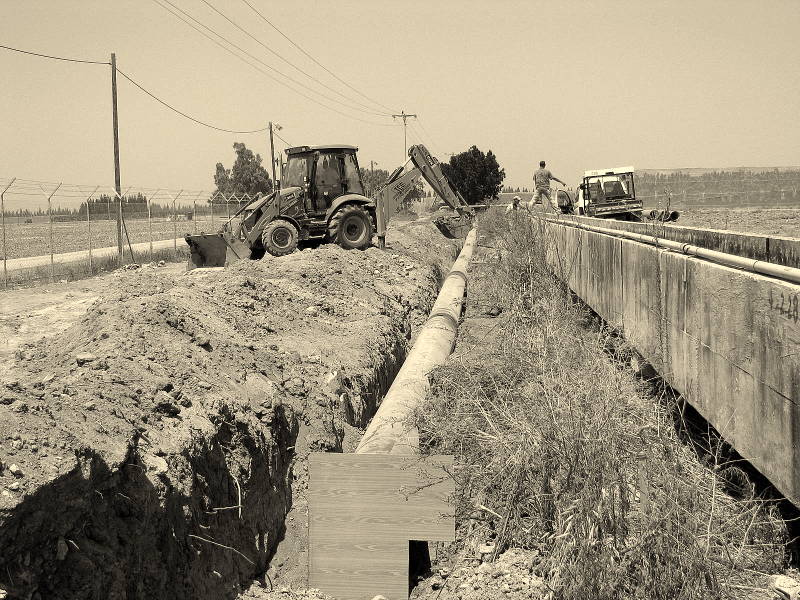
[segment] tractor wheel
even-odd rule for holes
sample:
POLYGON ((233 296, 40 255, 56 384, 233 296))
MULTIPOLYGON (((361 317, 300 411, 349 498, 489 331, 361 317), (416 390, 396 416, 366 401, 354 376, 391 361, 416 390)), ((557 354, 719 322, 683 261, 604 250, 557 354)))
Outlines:
POLYGON ((283 256, 291 253, 297 248, 299 235, 297 228, 291 222, 281 219, 276 219, 268 224, 264 229, 262 233, 262 242, 265 250, 270 254, 274 256, 283 256))
POLYGON ((328 232, 330 240, 345 249, 364 249, 370 244, 373 233, 372 220, 366 210, 359 206, 351 204, 343 207, 334 214, 329 223, 328 232))

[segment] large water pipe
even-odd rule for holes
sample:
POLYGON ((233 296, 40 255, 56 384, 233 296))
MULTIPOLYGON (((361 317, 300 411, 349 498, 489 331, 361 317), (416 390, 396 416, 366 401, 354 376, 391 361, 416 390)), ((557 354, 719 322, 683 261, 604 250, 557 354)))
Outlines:
POLYGON ((409 424, 409 418, 414 410, 425 397, 429 388, 428 374, 436 367, 444 364, 453 350, 465 295, 467 280, 466 271, 476 243, 476 231, 474 227, 467 235, 463 248, 445 279, 428 319, 419 334, 410 352, 372 420, 355 452, 361 454, 380 454, 413 455, 419 453, 419 432, 409 424))
POLYGON ((642 234, 621 230, 610 229, 589 225, 566 219, 546 217, 547 222, 586 230, 607 235, 628 239, 651 245, 665 248, 732 267, 798 283, 800 283, 800 269, 739 256, 657 237, 652 235, 642 234))

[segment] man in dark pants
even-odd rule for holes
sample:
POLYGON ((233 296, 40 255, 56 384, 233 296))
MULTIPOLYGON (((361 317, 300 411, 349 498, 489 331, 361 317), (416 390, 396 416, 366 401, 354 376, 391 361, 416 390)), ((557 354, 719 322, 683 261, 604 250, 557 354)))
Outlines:
POLYGON ((535 190, 534 195, 531 201, 531 209, 535 203, 542 203, 542 196, 546 197, 551 206, 558 212, 558 206, 553 204, 550 192, 550 180, 554 180, 566 186, 564 182, 553 175, 546 167, 545 161, 540 161, 538 170, 536 170, 533 177, 535 190))

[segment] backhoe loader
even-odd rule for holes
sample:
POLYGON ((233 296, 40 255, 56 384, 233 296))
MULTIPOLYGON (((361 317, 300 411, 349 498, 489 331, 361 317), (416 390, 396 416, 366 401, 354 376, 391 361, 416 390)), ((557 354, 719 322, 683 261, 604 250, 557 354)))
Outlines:
POLYGON ((287 158, 281 189, 247 204, 231 217, 217 234, 186 235, 185 239, 190 248, 189 268, 222 266, 245 258, 258 259, 267 253, 280 257, 295 251, 300 240, 316 240, 335 243, 346 249, 363 249, 369 246, 376 229, 381 248, 384 244, 386 226, 402 200, 413 188, 418 177, 423 177, 437 194, 459 213, 457 219, 437 219, 436 226, 448 237, 464 237, 471 224, 474 213, 458 192, 454 190, 443 174, 437 160, 421 144, 409 148, 409 160, 393 172, 385 184, 375 192, 372 198, 366 197, 356 155, 358 147, 345 145, 291 147, 286 150, 287 158))

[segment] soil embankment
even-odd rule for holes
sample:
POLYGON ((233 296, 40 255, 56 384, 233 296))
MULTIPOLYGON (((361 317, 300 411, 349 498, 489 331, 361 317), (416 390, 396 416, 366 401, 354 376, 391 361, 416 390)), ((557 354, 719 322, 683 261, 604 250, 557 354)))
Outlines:
POLYGON ((0 392, 0 588, 10 598, 233 598, 255 578, 269 574, 277 585, 304 577, 306 456, 310 451, 347 449, 354 445, 404 358, 415 327, 423 322, 437 291, 440 275, 457 250, 428 223, 411 223, 390 231, 388 251, 347 252, 330 244, 281 258, 241 262, 227 269, 178 274, 145 268, 122 275, 76 322, 64 330, 19 343, 0 392))

